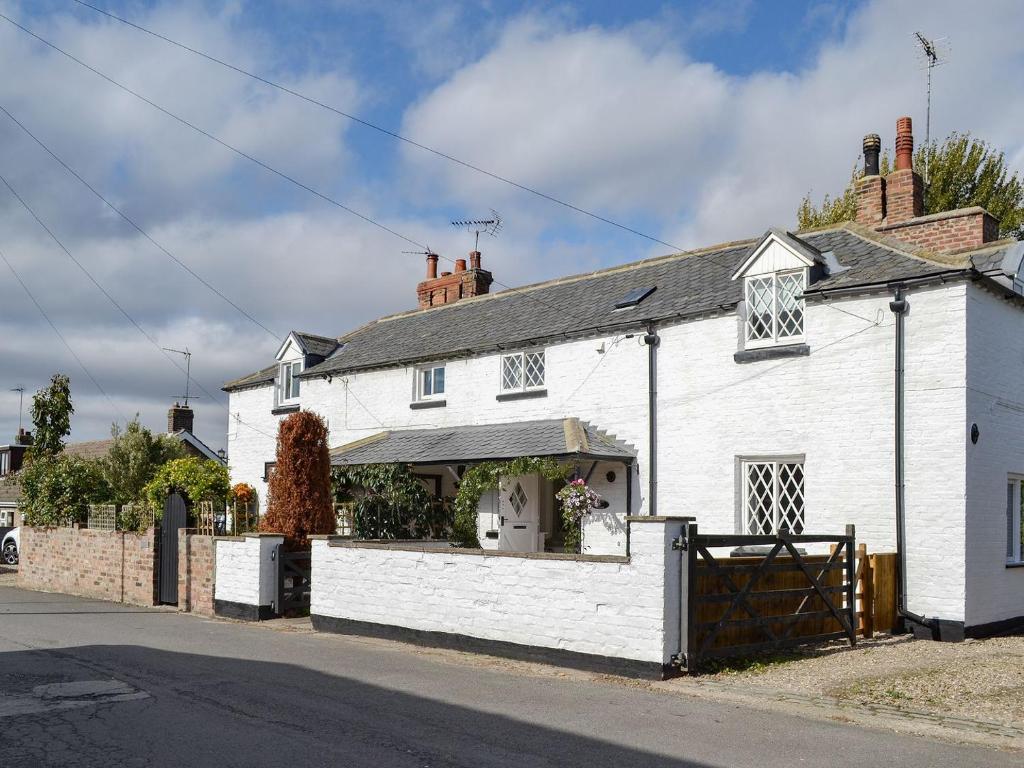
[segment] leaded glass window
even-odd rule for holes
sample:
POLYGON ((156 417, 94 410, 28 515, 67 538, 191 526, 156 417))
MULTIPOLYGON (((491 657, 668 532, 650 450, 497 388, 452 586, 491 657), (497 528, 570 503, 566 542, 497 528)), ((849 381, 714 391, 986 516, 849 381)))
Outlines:
POLYGON ((795 461, 753 460, 743 462, 743 506, 744 526, 747 533, 757 535, 774 535, 783 530, 796 534, 803 533, 805 517, 804 480, 804 463, 795 461))
POLYGON ((802 338, 804 334, 804 301, 801 297, 806 285, 806 270, 800 270, 747 277, 745 281, 745 298, 747 307, 746 338, 748 346, 755 347, 789 342, 802 338))
POLYGON ((501 382, 502 391, 511 391, 537 389, 545 386, 546 363, 544 351, 509 354, 502 357, 501 382))

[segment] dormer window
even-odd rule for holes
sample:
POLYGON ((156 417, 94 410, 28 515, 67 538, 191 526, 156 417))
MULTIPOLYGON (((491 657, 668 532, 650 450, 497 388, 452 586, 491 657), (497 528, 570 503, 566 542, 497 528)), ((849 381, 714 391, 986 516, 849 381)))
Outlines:
POLYGON ((745 311, 742 316, 743 328, 743 349, 734 356, 738 363, 763 357, 762 352, 753 357, 746 351, 774 347, 786 347, 778 352, 788 354, 796 350, 806 355, 806 348, 802 343, 805 337, 805 302, 802 297, 812 279, 816 279, 826 270, 826 259, 818 250, 796 236, 782 230, 772 229, 767 232, 733 274, 733 280, 743 280, 743 292, 745 311))
POLYGON ((283 362, 280 366, 278 382, 278 405, 288 405, 297 403, 300 391, 300 380, 298 376, 302 370, 302 361, 297 361, 283 362))
POLYGON ((744 281, 745 297, 747 310, 745 336, 748 348, 790 343, 802 340, 804 335, 804 301, 801 297, 806 287, 807 269, 800 269, 746 277, 744 281))

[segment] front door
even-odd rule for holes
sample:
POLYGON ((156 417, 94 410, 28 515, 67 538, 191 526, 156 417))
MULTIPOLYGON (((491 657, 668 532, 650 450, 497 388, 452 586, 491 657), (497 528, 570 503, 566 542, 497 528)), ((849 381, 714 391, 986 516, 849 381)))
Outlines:
POLYGON ((540 476, 536 474, 501 478, 499 484, 499 549, 507 551, 524 552, 535 552, 539 550, 540 494, 540 476))

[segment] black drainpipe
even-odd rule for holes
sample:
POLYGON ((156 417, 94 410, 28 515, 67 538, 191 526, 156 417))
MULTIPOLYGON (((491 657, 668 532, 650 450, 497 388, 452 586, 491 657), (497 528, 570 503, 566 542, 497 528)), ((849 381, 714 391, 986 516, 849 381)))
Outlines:
POLYGON ((657 350, 661 338, 657 335, 655 326, 652 324, 647 327, 647 331, 642 340, 648 347, 648 423, 649 427, 648 502, 648 514, 652 516, 657 515, 657 350))
POLYGON ((896 543, 899 574, 897 607, 899 617, 926 628, 934 632, 937 626, 936 620, 927 618, 909 611, 907 607, 907 576, 905 540, 905 439, 904 407, 905 403, 904 389, 905 331, 905 316, 909 306, 901 286, 896 286, 894 293, 894 300, 890 302, 889 306, 895 317, 895 435, 894 439, 895 471, 896 543))

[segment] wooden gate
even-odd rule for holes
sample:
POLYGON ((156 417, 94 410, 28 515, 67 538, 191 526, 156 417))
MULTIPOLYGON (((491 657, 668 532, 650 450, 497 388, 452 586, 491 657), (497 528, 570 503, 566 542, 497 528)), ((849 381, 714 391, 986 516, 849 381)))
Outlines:
POLYGON ((853 646, 856 642, 857 624, 854 526, 847 526, 845 536, 780 535, 701 535, 695 523, 689 523, 685 532, 673 545, 682 552, 681 577, 680 663, 692 674, 708 659, 742 655, 846 637, 853 646), (713 556, 711 549, 741 546, 764 546, 766 554, 752 557, 713 556), (808 555, 798 549, 799 544, 832 544, 829 555, 808 555))
POLYGON ((187 526, 187 509, 183 498, 180 494, 172 493, 166 499, 160 530, 159 559, 159 602, 165 604, 178 604, 178 530, 187 526))
POLYGON ((308 615, 311 602, 311 552, 307 551, 287 552, 278 544, 274 555, 278 565, 277 598, 275 604, 276 612, 283 616, 308 615))

